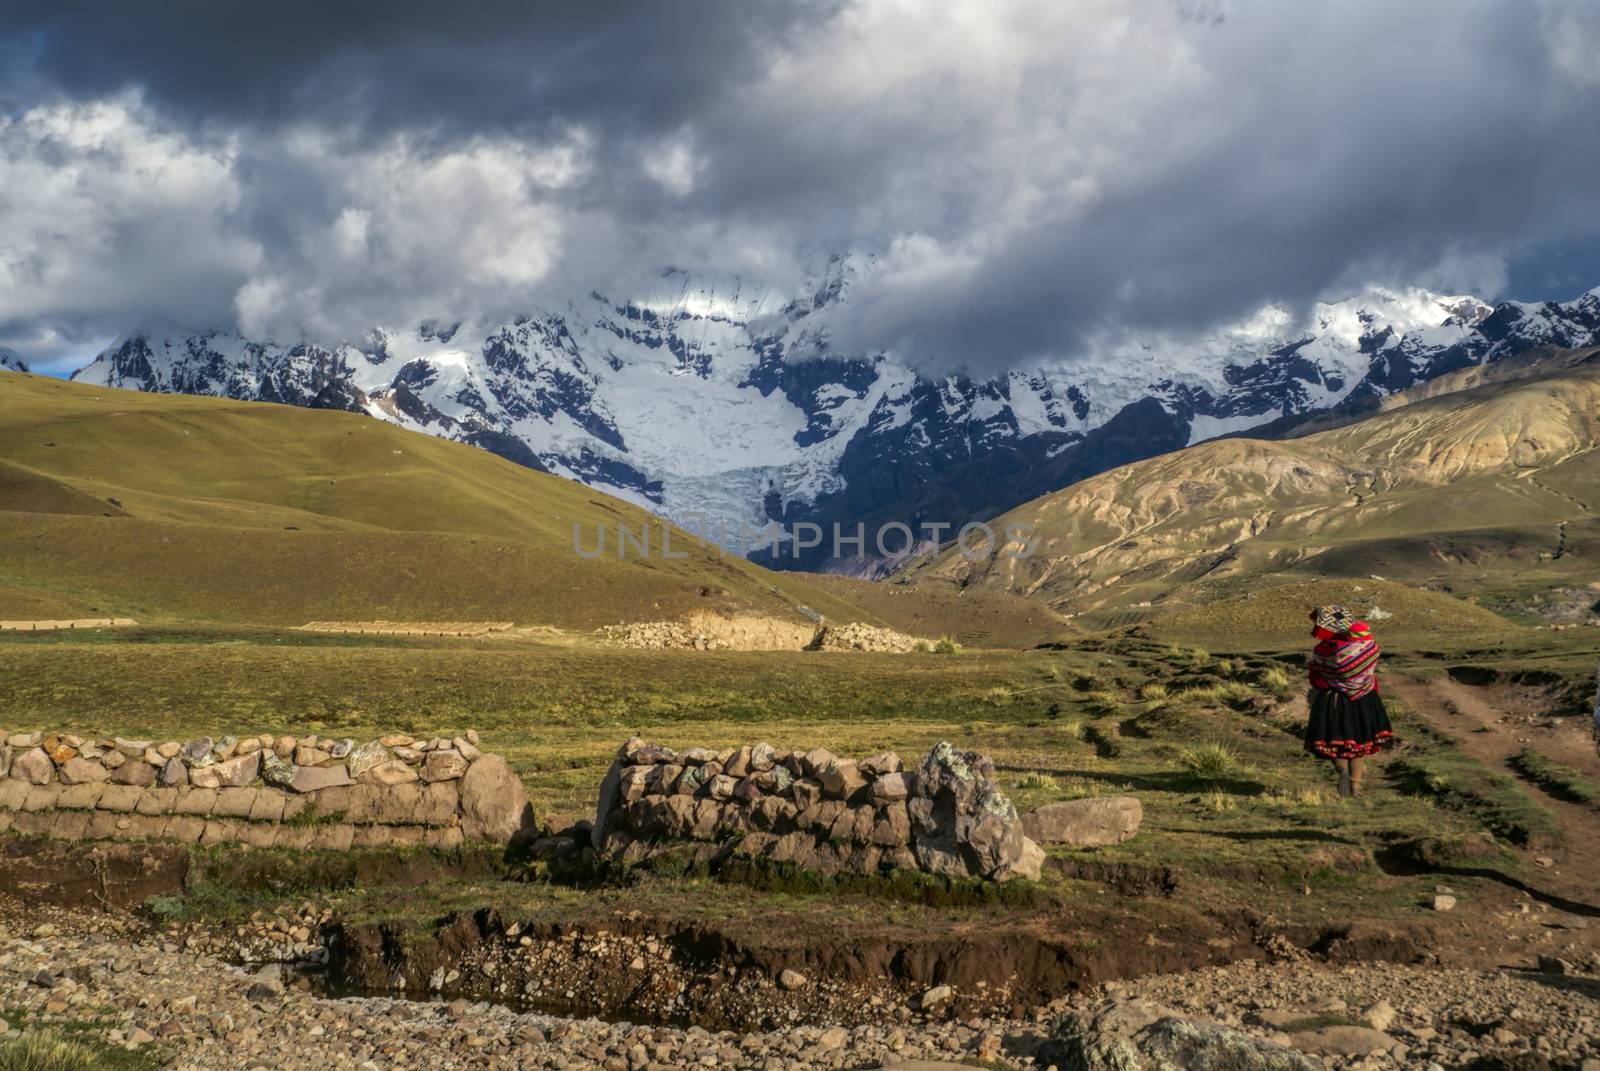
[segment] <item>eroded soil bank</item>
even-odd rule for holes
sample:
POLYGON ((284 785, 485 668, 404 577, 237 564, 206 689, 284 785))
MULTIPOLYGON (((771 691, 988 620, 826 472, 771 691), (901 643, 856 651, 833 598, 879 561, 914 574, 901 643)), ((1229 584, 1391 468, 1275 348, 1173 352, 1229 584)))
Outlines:
POLYGON ((1273 957, 1306 948, 1334 960, 1379 958, 1403 963, 1423 960, 1432 937, 1414 927, 1291 926, 1247 909, 1207 904, 1205 897, 1119 896, 1117 885, 1144 886, 1108 873, 1070 902, 1055 897, 1009 907, 924 907, 854 896, 821 904, 752 889, 720 887, 716 906, 695 905, 693 890, 675 897, 576 896, 556 919, 502 906, 433 913, 422 898, 430 882, 471 880, 490 892, 528 888, 494 872, 494 860, 475 856, 365 854, 295 862, 290 871, 266 852, 204 857, 169 845, 72 844, 37 838, 8 838, 0 891, 32 905, 108 910, 161 926, 151 898, 172 901, 196 889, 280 890, 285 904, 311 889, 376 888, 389 909, 373 919, 371 894, 359 911, 333 906, 285 922, 269 909, 237 917, 193 915, 180 922, 187 945, 233 962, 314 964, 328 993, 486 1000, 543 1012, 721 1029, 754 1029, 799 1022, 865 1023, 881 1020, 885 1007, 920 1004, 925 993, 949 987, 940 1014, 1016 1014, 1107 981, 1273 957))
POLYGON ((1267 958, 1308 948, 1333 960, 1380 959, 1409 963, 1423 960, 1425 940, 1413 933, 1383 927, 1286 932, 1242 913, 1230 918, 1172 909, 1143 909, 1113 902, 1104 907, 1084 906, 1065 914, 1023 915, 1004 923, 941 925, 924 934, 887 924, 834 933, 779 914, 736 920, 694 921, 632 914, 559 923, 522 923, 491 909, 457 914, 427 934, 398 923, 335 923, 327 928, 331 991, 373 993, 398 990, 417 997, 467 997, 552 1012, 736 1030, 768 1028, 788 1022, 832 1022, 853 1025, 881 1021, 886 1007, 920 1004, 924 994, 950 987, 949 1014, 1024 1015, 1029 1009, 1112 980, 1267 958))

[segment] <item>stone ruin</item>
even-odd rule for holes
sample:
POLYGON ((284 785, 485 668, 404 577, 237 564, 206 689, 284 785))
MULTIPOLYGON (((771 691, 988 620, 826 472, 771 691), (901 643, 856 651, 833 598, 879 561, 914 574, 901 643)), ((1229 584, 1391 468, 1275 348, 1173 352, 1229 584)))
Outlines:
POLYGON ((502 757, 480 751, 475 730, 456 737, 419 740, 399 733, 364 742, 291 736, 205 737, 183 742, 87 738, 65 733, 13 733, 0 742, 0 829, 66 838, 107 838, 337 850, 411 844, 450 849, 467 841, 509 842, 527 835, 533 820, 522 783, 502 757))
POLYGON ((845 872, 872 874, 899 867, 958 878, 1038 878, 1044 854, 1025 834, 1017 810, 998 787, 990 758, 940 742, 912 769, 903 768, 900 757, 890 751, 858 760, 841 758, 820 747, 804 752, 778 750, 765 743, 720 751, 692 747, 680 752, 633 737, 621 747, 601 786, 595 820, 590 831, 592 847, 605 858, 637 862, 683 842, 693 843, 695 860, 710 863, 736 856, 791 864, 830 875, 845 872))

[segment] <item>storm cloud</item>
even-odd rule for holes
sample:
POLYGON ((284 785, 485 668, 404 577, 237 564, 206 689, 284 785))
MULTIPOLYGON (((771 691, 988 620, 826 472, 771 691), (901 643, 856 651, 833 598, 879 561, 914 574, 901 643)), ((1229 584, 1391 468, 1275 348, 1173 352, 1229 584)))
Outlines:
POLYGON ((65 362, 98 337, 152 327, 237 328, 262 337, 354 338, 372 326, 439 318, 504 317, 592 288, 622 299, 664 267, 792 285, 817 256, 845 248, 872 254, 876 264, 829 326, 837 348, 891 350, 930 369, 992 369, 1073 354, 1108 333, 1200 330, 1274 302, 1296 307, 1376 283, 1498 295, 1513 264, 1600 236, 1598 9, 1579 0, 1317 4, 1258 0, 984 0, 946 3, 689 1, 666 4, 279 5, 20 3, 0 15, 0 342, 41 363, 65 362))

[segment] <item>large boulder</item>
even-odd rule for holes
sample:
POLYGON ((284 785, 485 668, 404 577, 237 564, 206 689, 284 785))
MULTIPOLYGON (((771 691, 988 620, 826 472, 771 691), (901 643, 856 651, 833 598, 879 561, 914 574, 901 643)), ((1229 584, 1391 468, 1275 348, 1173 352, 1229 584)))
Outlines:
POLYGON ((533 816, 522 783, 503 758, 495 754, 485 754, 474 760, 460 781, 462 824, 463 835, 470 838, 509 842, 519 839, 534 830, 533 816))
POLYGON ((1085 1015, 1069 1016, 1038 1054, 1039 1062, 1088 1071, 1322 1071, 1322 1064, 1298 1052, 1226 1027, 1185 1019, 1169 1009, 1143 1001, 1107 1001, 1085 1015))
POLYGON ((1061 844, 1079 847, 1090 847, 1118 844, 1133 836, 1142 822, 1142 806, 1136 798, 1128 796, 1081 799, 1048 803, 1022 817, 1023 829, 1030 838, 1041 844, 1061 844))

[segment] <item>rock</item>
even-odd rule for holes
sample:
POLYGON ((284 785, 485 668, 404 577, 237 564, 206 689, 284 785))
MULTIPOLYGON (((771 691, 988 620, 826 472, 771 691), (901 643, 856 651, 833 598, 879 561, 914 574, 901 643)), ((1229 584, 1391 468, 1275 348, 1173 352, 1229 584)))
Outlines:
POLYGON ((1027 836, 1040 844, 1061 844, 1079 847, 1092 847, 1118 844, 1133 836, 1142 822, 1142 806, 1136 798, 1128 796, 1081 799, 1048 803, 1022 817, 1023 829, 1027 836))
POLYGON ((967 812, 956 814, 955 837, 964 854, 982 875, 992 877, 999 873, 1012 871, 1020 863, 1026 838, 1014 808, 992 780, 984 780, 973 797, 967 812))
POLYGON ((297 793, 307 793, 319 791, 324 789, 341 787, 353 784, 347 768, 342 765, 323 767, 296 767, 291 764, 285 764, 290 771, 288 781, 281 786, 297 793))
POLYGON ((182 744, 179 755, 191 768, 196 767, 207 766, 215 761, 214 748, 214 743, 211 737, 204 737, 182 744))
POLYGON ((55 764, 51 761, 49 755, 40 747, 34 747, 17 755, 13 759, 9 776, 13 779, 20 780, 36 785, 44 785, 53 782, 56 776, 55 764))
POLYGON ((262 754, 260 774, 262 781, 267 784, 282 788, 289 787, 298 768, 291 761, 280 758, 273 751, 267 751, 262 754))
POLYGON ((191 785, 198 788, 215 789, 221 787, 221 779, 213 763, 201 766, 188 766, 187 776, 191 785))
POLYGON ((591 832, 591 846, 597 851, 603 846, 605 836, 622 795, 622 774, 626 764, 632 765, 630 757, 625 754, 636 741, 642 746, 638 738, 631 738, 619 751, 619 755, 612 763, 603 778, 599 789, 595 815, 591 832))
POLYGON ((248 755, 229 759, 215 763, 211 768, 218 779, 218 787, 242 787, 248 785, 258 777, 260 763, 260 753, 248 755))
POLYGON ((751 771, 750 763, 753 749, 747 746, 737 749, 724 766, 724 772, 737 780, 746 777, 751 771))
POLYGON ((1004 881, 1019 878, 1035 881, 1041 880, 1043 864, 1046 858, 1044 850, 1030 838, 1023 837, 1021 854, 1016 861, 1000 866, 991 876, 996 880, 1004 881))
POLYGON ((887 751, 860 760, 858 767, 867 777, 878 778, 888 774, 893 774, 901 772, 903 768, 901 759, 896 753, 887 751))
POLYGON ((911 831, 908 808, 904 802, 895 802, 884 806, 877 811, 869 836, 871 843, 884 847, 901 846, 910 843, 911 831))
POLYGON ((916 791, 919 797, 935 798, 944 795, 954 800, 959 809, 968 809, 974 796, 985 783, 993 783, 994 770, 992 761, 976 752, 958 750, 947 741, 941 741, 932 748, 919 765, 916 778, 916 791))
POLYGON ((823 791, 821 784, 813 779, 807 778, 802 778, 793 782, 790 789, 790 795, 799 810, 804 811, 822 801, 823 791))
POLYGON ((932 1011, 941 1008, 952 1000, 954 996, 954 989, 948 985, 936 985, 924 991, 919 999, 918 1007, 925 1011, 932 1011))
POLYGON ((786 968, 780 972, 778 980, 779 987, 786 991, 794 991, 805 987, 809 982, 807 976, 795 970, 786 968))
POLYGON ((1454 909, 1458 902, 1456 896, 1445 894, 1437 894, 1432 898, 1431 905, 1432 909, 1437 912, 1448 912, 1454 909))
POLYGON ((814 778, 820 778, 821 771, 836 761, 835 757, 827 748, 817 747, 802 755, 801 764, 804 772, 814 778))
POLYGON ((417 782, 420 777, 416 769, 397 759, 390 759, 367 770, 358 781, 383 786, 393 786, 417 782))
POLYGON ((189 784, 189 771, 187 766, 179 757, 169 757, 161 769, 160 782, 165 787, 183 787, 189 784))
POLYGON ((906 776, 899 772, 888 772, 877 776, 870 786, 869 793, 872 800, 879 804, 906 800, 910 795, 906 776))
POLYGON ((152 746, 152 741, 144 740, 133 740, 117 737, 112 740, 112 746, 115 750, 126 758, 140 758, 146 749, 152 746))
MULTIPOLYGON (((486 754, 473 762, 460 782, 462 831, 466 837, 509 842, 535 827, 522 783, 500 755, 486 754)), ((596 830, 601 828, 597 815, 596 830)))
POLYGON ((1396 1009, 1387 1001, 1381 1000, 1366 1007, 1361 1013, 1361 1020, 1368 1026, 1377 1031, 1387 1031, 1393 1024, 1397 1014, 1396 1009))
POLYGON ((677 781, 684 771, 684 767, 678 764, 669 762, 652 766, 647 782, 648 789, 651 794, 662 795, 671 794, 677 781))
POLYGON ((820 779, 826 795, 831 799, 848 800, 866 785, 866 780, 854 762, 836 759, 820 772, 820 779))
POLYGON ((726 774, 720 774, 710 779, 708 792, 713 799, 725 800, 732 798, 735 790, 740 782, 736 779, 726 774))
POLYGON ((1538 956, 1537 963, 1538 968, 1541 973, 1552 975, 1572 975, 1577 973, 1575 966, 1567 960, 1551 955, 1543 954, 1538 956))
POLYGON ((428 752, 422 764, 422 778, 429 782, 457 780, 467 772, 470 764, 467 757, 459 750, 455 749, 428 752))
POLYGON ((360 782, 366 773, 377 766, 390 761, 394 758, 386 744, 381 740, 373 740, 356 747, 350 752, 347 762, 349 777, 360 782))
POLYGON ((1222 1071, 1321 1071, 1322 1065, 1300 1053, 1224 1026, 1187 1020, 1166 1007, 1139 1000, 1105 1002, 1086 1013, 1068 1017, 1061 1031, 1040 1048, 1036 1062, 1092 1071, 1183 1071, 1203 1068, 1222 1071))
POLYGON ((159 774, 155 767, 140 760, 127 760, 112 773, 110 780, 119 784, 146 787, 154 785, 159 774))
POLYGON ((1291 1042, 1294 1048, 1324 1055, 1347 1056, 1364 1056, 1390 1050, 1397 1043, 1390 1035, 1370 1027, 1345 1025, 1324 1027, 1317 1029, 1297 1032, 1291 1035, 1291 1042))
POLYGON ((326 764, 332 760, 331 752, 318 748, 304 745, 297 745, 292 758, 296 765, 305 766, 320 766, 326 764))
POLYGON ((755 745, 750 751, 748 763, 748 770, 752 773, 760 773, 772 770, 776 762, 776 751, 770 744, 763 742, 755 745))
POLYGON ((842 1047, 849 1041, 849 1032, 842 1027, 835 1026, 824 1030, 818 1037, 814 1046, 817 1052, 827 1053, 842 1047))
POLYGON ((45 738, 41 746, 47 755, 55 765, 60 766, 78 755, 78 747, 60 734, 52 734, 45 738))
POLYGON ((94 783, 102 782, 110 778, 110 773, 100 761, 79 756, 68 759, 60 766, 60 779, 67 784, 94 783))

